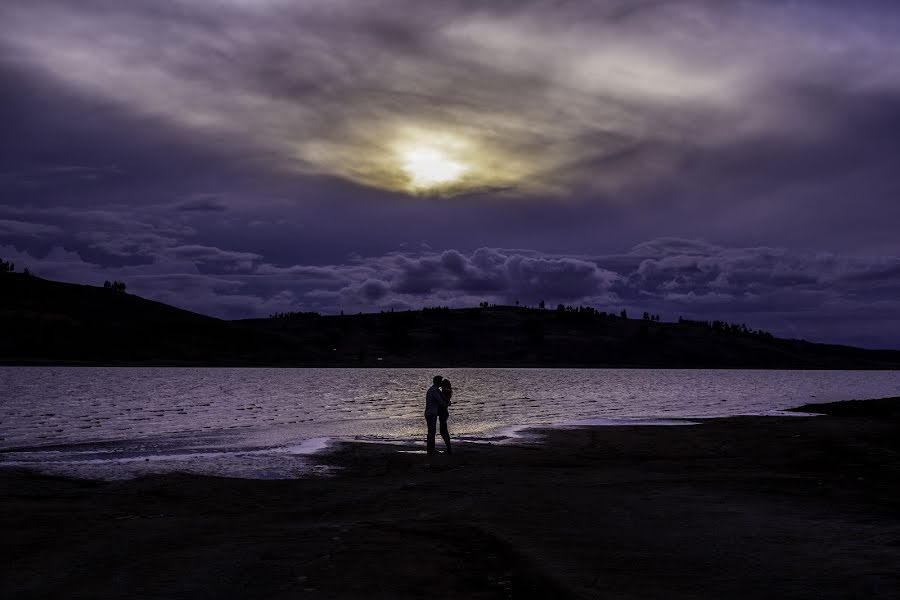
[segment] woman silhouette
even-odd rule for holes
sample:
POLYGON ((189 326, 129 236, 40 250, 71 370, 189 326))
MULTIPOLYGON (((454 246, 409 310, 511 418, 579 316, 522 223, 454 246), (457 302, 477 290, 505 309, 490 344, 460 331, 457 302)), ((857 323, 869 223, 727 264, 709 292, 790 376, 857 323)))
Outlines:
MULTIPOLYGON (((450 436, 447 424, 449 417, 449 412, 448 407, 441 406, 438 411, 438 415, 440 424, 440 434, 445 444, 447 454, 452 454, 450 436)), ((440 392, 447 405, 452 404, 451 399, 453 394, 451 382, 447 379, 443 379, 440 388, 440 392)))

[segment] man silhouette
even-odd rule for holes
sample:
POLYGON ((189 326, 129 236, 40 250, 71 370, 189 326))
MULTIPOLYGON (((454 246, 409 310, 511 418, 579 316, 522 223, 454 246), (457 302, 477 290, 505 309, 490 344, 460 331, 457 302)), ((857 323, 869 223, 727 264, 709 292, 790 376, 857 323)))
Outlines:
POLYGON ((433 378, 433 384, 428 390, 426 394, 425 405, 425 417, 427 425, 427 453, 430 455, 438 454, 435 448, 435 439, 438 417, 441 416, 441 435, 444 441, 446 448, 446 453, 452 453, 449 433, 446 422, 447 409, 449 402, 444 397, 441 391, 440 387, 443 380, 442 376, 438 375, 433 378))

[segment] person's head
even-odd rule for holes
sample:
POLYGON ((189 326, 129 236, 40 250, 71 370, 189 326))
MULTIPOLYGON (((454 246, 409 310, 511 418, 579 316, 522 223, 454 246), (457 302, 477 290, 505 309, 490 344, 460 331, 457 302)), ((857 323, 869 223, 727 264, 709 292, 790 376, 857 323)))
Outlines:
POLYGON ((441 387, 448 388, 452 388, 450 380, 446 379, 443 379, 441 383, 441 387))
POLYGON ((440 386, 443 380, 443 378, 441 375, 437 375, 433 377, 433 384, 437 386, 440 386))

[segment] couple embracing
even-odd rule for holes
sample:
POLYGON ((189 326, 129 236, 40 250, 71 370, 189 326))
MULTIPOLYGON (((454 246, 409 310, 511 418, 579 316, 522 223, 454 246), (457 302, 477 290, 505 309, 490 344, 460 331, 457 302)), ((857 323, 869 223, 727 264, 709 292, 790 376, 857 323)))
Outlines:
POLYGON ((427 438, 427 455, 437 454, 435 447, 435 437, 438 419, 440 422, 440 433, 446 447, 446 454, 452 454, 450 438, 447 423, 449 416, 448 408, 451 403, 452 391, 451 382, 438 375, 433 378, 433 384, 426 393, 425 412, 428 433, 427 438))

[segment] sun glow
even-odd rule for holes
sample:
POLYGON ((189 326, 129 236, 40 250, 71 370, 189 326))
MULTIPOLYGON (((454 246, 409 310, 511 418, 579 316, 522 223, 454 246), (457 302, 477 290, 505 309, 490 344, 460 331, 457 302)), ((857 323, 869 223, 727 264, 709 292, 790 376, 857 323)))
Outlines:
POLYGON ((388 151, 371 154, 380 160, 381 169, 375 171, 371 179, 382 178, 380 186, 420 197, 451 197, 489 189, 510 189, 525 178, 524 166, 517 156, 507 151, 484 134, 484 129, 472 126, 424 125, 399 124, 389 128, 382 137, 390 141, 383 148, 388 151))
POLYGON ((413 146, 403 150, 400 154, 401 166, 408 177, 412 187, 417 190, 424 190, 446 186, 458 180, 469 170, 467 166, 438 148, 426 146, 413 146))

